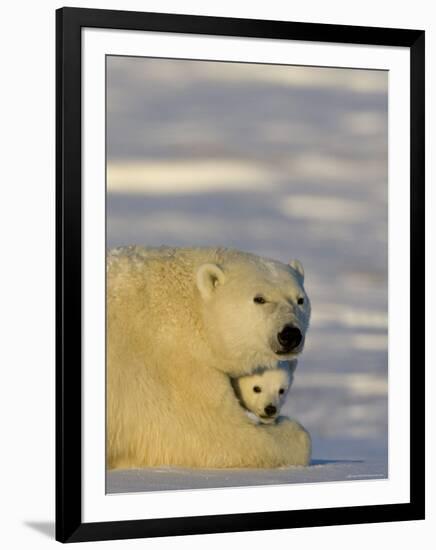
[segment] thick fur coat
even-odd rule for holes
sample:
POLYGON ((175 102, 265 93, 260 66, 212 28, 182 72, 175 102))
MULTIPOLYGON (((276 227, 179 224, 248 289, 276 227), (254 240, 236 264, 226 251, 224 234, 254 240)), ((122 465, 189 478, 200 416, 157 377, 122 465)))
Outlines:
POLYGON ((128 468, 167 465, 204 468, 273 467, 288 465, 308 465, 311 447, 309 433, 297 422, 288 418, 274 425, 255 425, 248 419, 235 394, 230 378, 252 373, 259 365, 273 369, 279 360, 292 360, 301 352, 310 316, 310 303, 303 286, 303 272, 301 264, 295 261, 287 265, 250 254, 228 249, 184 249, 127 247, 112 250, 108 255, 107 292, 107 392, 108 468, 128 468), (291 352, 283 352, 277 334, 290 323, 302 332, 291 352))

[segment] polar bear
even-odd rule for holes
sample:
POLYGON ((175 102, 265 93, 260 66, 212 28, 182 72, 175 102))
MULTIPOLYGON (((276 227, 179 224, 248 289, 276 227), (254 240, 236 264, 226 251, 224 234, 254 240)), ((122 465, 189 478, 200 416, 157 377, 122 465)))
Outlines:
POLYGON ((310 316, 310 300, 304 288, 304 273, 301 263, 295 260, 287 264, 236 250, 221 248, 147 248, 132 246, 115 249, 107 255, 107 463, 109 468, 134 468, 166 465, 209 468, 274 467, 289 465, 308 465, 311 453, 311 441, 308 432, 296 421, 289 419, 267 426, 256 426, 248 419, 233 390, 231 378, 254 373, 256 367, 275 368, 278 360, 294 360, 303 349, 310 316))
POLYGON ((253 374, 232 379, 232 384, 236 394, 242 406, 246 409, 248 417, 256 424, 272 424, 276 422, 282 407, 285 402, 290 388, 293 382, 293 375, 298 361, 294 360, 289 362, 279 362, 277 367, 273 369, 267 369, 260 367, 255 370, 253 374))

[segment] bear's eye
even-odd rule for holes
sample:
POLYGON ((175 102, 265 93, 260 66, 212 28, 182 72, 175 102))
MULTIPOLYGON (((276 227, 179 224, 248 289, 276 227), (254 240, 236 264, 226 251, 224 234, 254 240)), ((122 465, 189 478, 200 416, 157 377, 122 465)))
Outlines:
POLYGON ((253 390, 255 393, 259 393, 261 392, 261 388, 259 386, 255 386, 254 385, 253 390))
POLYGON ((284 390, 285 391, 282 387, 279 391, 280 396, 281 395, 284 394, 284 390))
POLYGON ((260 295, 258 295, 254 297, 253 301, 257 304, 264 304, 266 303, 266 299, 262 296, 260 295))
POLYGON ((303 297, 299 297, 297 301, 297 302, 299 305, 303 305, 304 303, 304 299, 303 297))

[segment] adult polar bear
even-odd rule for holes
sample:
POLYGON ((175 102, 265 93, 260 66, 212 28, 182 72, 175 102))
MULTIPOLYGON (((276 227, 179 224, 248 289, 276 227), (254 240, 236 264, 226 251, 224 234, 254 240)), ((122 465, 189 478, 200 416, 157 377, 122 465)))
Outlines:
POLYGON ((216 248, 154 248, 126 247, 112 250, 108 256, 107 290, 108 368, 107 386, 108 418, 108 468, 126 468, 167 465, 210 468, 239 467, 275 467, 287 465, 307 465, 310 459, 311 447, 309 434, 295 421, 286 418, 274 425, 257 426, 250 422, 235 395, 230 378, 248 374, 260 365, 273 368, 279 360, 294 359, 302 350, 310 315, 310 303, 303 286, 303 268, 297 260, 286 264, 235 250, 216 248))

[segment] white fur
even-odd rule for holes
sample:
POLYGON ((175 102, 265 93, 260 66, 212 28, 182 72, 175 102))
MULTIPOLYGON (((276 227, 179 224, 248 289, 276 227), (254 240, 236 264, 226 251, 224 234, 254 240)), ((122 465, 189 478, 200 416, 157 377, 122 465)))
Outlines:
POLYGON ((276 424, 257 426, 250 422, 235 395, 230 378, 252 373, 259 364, 274 369, 279 360, 291 361, 302 351, 304 342, 292 353, 278 356, 277 334, 286 323, 294 323, 305 336, 310 316, 310 302, 304 289, 301 275, 291 266, 235 250, 209 248, 187 249, 126 247, 109 253, 107 280, 107 385, 108 467, 115 468, 173 465, 188 467, 269 467, 308 464, 311 448, 309 435, 298 422, 286 418, 276 424), (252 297, 261 292, 269 301, 263 305, 254 304, 252 297), (297 305, 297 298, 305 297, 304 305, 297 305))
POLYGON ((279 363, 278 367, 274 369, 260 369, 252 375, 248 375, 235 379, 233 382, 236 394, 240 401, 243 407, 247 409, 248 417, 252 419, 255 423, 267 424, 271 424, 276 422, 282 407, 286 400, 288 393, 293 381, 293 376, 296 366, 296 360, 288 363, 284 362, 279 363), (271 406, 275 408, 275 413, 268 414, 267 406, 271 406))

